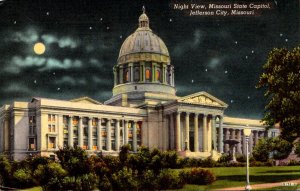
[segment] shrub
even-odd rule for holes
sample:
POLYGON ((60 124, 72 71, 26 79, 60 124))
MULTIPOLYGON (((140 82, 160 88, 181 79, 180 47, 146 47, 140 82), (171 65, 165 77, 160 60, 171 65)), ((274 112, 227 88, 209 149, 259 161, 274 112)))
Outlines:
POLYGON ((176 152, 177 151, 166 151, 162 153, 162 159, 163 167, 166 168, 176 168, 177 166, 177 162, 178 156, 176 152))
POLYGON ((186 183, 191 184, 205 185, 213 183, 216 179, 215 175, 211 172, 208 170, 203 169, 199 168, 191 168, 193 169, 189 169, 183 170, 181 171, 180 175, 186 183))
POLYGON ((204 167, 213 167, 217 166, 217 162, 212 159, 212 158, 209 157, 207 158, 203 160, 202 159, 202 164, 199 166, 204 167))
POLYGON ((55 162, 52 162, 46 165, 39 165, 35 171, 34 172, 34 176, 41 186, 42 186, 43 190, 49 190, 62 189, 63 179, 67 174, 67 172, 62 168, 60 164, 55 162))
POLYGON ((121 170, 117 172, 112 175, 112 184, 114 188, 114 189, 119 190, 136 190, 138 187, 138 182, 136 178, 136 177, 133 176, 133 173, 131 169, 126 167, 121 170))
POLYGON ((231 160, 231 156, 227 153, 223 153, 222 155, 218 160, 219 163, 226 163, 230 161, 231 160))
POLYGON ((79 147, 74 147, 76 148, 69 148, 59 149, 56 153, 62 167, 67 170, 70 176, 76 176, 74 177, 80 176, 84 174, 87 174, 91 171, 91 167, 89 161, 88 163, 88 158, 87 154, 84 150, 79 147))
POLYGON ((176 171, 168 169, 165 169, 161 171, 157 178, 157 183, 159 186, 158 190, 159 189, 161 190, 170 189, 178 189, 183 187, 185 183, 183 178, 180 175, 179 177, 179 173, 176 171))
POLYGON ((110 181, 109 180, 106 175, 104 176, 100 179, 99 178, 99 182, 98 186, 100 190, 105 190, 103 191, 112 190, 112 186, 110 181))
POLYGON ((300 165, 300 161, 292 160, 290 160, 287 165, 290 166, 299 166, 300 165))
POLYGON ((271 148, 271 144, 270 146, 271 139, 267 138, 262 138, 261 140, 260 138, 258 142, 253 149, 252 153, 253 157, 256 161, 266 162, 269 158, 269 154, 272 149, 271 148))
POLYGON ((109 168, 109 173, 112 174, 119 171, 121 168, 121 164, 119 158, 120 157, 108 155, 102 158, 107 167, 108 170, 109 168))
POLYGON ((34 186, 34 180, 29 169, 21 168, 17 170, 13 173, 13 182, 15 187, 22 188, 28 188, 34 186))
POLYGON ((6 157, 2 156, 0 156, 0 185, 8 186, 7 185, 9 184, 11 175, 11 168, 12 170, 11 164, 10 164, 8 159, 6 157))
POLYGON ((152 170, 147 170, 147 172, 146 170, 140 180, 140 187, 143 189, 151 190, 155 190, 159 188, 159 185, 157 183, 157 177, 152 170))
POLYGON ((237 154, 236 156, 236 160, 239 162, 246 162, 246 156, 242 154, 237 154))

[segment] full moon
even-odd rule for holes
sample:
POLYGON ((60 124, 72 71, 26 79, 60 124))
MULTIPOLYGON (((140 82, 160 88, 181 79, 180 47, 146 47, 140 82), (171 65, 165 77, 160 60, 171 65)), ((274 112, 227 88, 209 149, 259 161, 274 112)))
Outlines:
POLYGON ((36 43, 35 42, 34 48, 33 48, 35 53, 39 55, 43 54, 44 53, 46 49, 44 44, 40 42, 36 43))

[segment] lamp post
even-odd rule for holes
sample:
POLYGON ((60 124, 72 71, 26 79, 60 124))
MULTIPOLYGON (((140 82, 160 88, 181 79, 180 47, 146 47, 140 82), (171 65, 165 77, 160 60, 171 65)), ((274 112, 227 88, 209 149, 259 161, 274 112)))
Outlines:
POLYGON ((244 135, 246 139, 246 179, 247 177, 246 181, 246 185, 245 190, 247 190, 247 191, 251 190, 251 188, 249 178, 249 138, 251 134, 251 129, 246 128, 245 130, 244 128, 244 135))

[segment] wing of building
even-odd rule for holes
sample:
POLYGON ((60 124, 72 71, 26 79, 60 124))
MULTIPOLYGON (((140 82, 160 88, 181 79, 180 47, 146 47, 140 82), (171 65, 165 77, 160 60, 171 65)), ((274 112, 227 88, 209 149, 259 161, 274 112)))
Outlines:
POLYGON ((257 142, 259 138, 266 136, 276 136, 278 129, 272 129, 266 132, 264 126, 257 120, 228 117, 224 116, 224 112, 228 105, 219 99, 205 92, 199 92, 182 97, 176 96, 175 78, 174 70, 167 47, 160 37, 153 33, 149 26, 149 19, 144 11, 139 18, 139 25, 135 32, 128 36, 121 47, 117 63, 113 68, 114 76, 113 98, 102 103, 87 97, 70 100, 59 100, 44 98, 34 98, 29 102, 14 102, 10 105, 4 105, 0 110, 0 152, 5 153, 15 160, 19 160, 29 155, 38 155, 55 157, 54 152, 59 148, 69 146, 80 146, 91 154, 100 152, 110 154, 116 154, 123 144, 130 144, 134 152, 142 145, 152 148, 156 147, 162 150, 176 150, 181 156, 198 157, 205 157, 214 156, 230 150, 228 144, 224 144, 224 140, 234 139, 240 141, 236 146, 236 152, 245 154, 245 140, 242 129, 247 128, 253 129, 250 138, 250 150, 257 142))

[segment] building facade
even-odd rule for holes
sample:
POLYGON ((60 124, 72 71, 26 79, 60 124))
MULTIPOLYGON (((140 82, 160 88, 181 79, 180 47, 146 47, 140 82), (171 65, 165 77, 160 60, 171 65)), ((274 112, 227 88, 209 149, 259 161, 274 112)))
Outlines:
POLYGON ((20 160, 29 155, 55 156, 55 151, 63 147, 81 147, 91 154, 101 153, 114 154, 118 153, 121 146, 125 144, 130 144, 134 153, 142 145, 152 148, 156 147, 162 150, 176 150, 181 156, 196 157, 217 157, 221 153, 229 151, 229 147, 223 140, 234 139, 239 141, 235 148, 238 153, 245 154, 245 138, 243 134, 243 128, 253 129, 250 138, 250 152, 261 137, 278 135, 278 129, 265 130, 264 126, 257 120, 228 117, 224 113, 228 105, 222 101, 206 92, 200 92, 182 97, 176 96, 175 79, 175 74, 168 50, 164 42, 156 35, 152 31, 149 26, 149 19, 144 11, 139 18, 139 26, 134 33, 128 36, 121 47, 117 63, 113 68, 114 80, 113 94, 112 98, 102 103, 87 97, 70 100, 59 100, 44 98, 34 98, 29 102, 14 102, 9 105, 4 105, 0 110, 0 152, 8 155, 15 160, 20 160))

